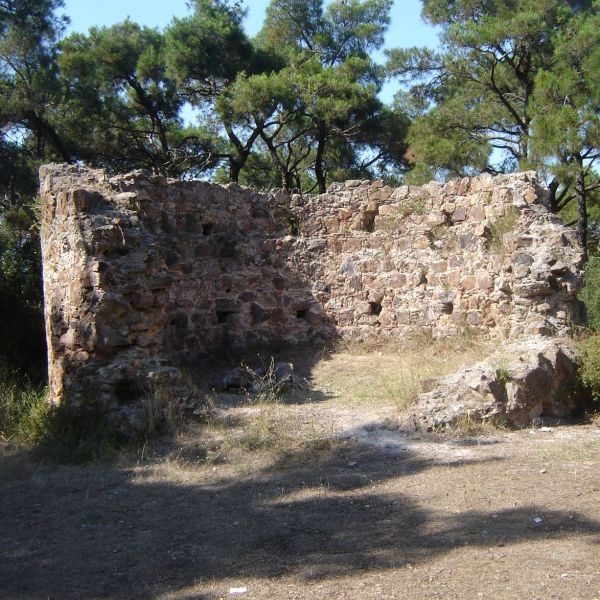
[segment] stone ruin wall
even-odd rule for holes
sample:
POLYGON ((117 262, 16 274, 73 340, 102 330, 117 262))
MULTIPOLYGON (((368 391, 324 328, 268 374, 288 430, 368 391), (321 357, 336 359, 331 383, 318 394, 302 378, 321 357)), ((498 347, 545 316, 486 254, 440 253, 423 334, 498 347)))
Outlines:
POLYGON ((143 395, 148 385, 166 378, 179 385, 177 365, 198 363, 203 357, 219 354, 241 355, 259 348, 274 350, 281 345, 324 344, 338 337, 364 338, 373 334, 402 337, 423 329, 434 337, 459 335, 466 329, 501 339, 562 333, 581 316, 576 294, 581 285, 582 255, 572 232, 544 207, 546 192, 533 172, 455 180, 443 185, 388 187, 381 182, 353 181, 332 185, 326 194, 317 196, 289 195, 281 190, 265 195, 238 186, 168 180, 137 172, 110 178, 102 171, 60 164, 41 168, 41 193, 44 205, 42 236, 45 302, 51 394, 56 401, 68 397, 76 401, 91 390, 116 413, 124 402, 143 395))

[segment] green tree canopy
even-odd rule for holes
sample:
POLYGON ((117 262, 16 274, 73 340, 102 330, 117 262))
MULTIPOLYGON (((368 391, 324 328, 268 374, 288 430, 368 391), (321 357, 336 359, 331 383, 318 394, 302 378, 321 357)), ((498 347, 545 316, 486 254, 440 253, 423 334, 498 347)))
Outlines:
POLYGON ((557 35, 553 64, 549 68, 536 74, 533 108, 534 115, 531 140, 532 154, 536 164, 553 175, 561 182, 563 193, 558 208, 562 208, 573 198, 577 198, 578 210, 578 237, 585 249, 587 240, 587 222, 588 202, 591 192, 600 186, 596 164, 600 156, 600 2, 595 2, 591 8, 570 21, 557 35))
POLYGON ((532 101, 537 73, 552 66, 557 33, 577 14, 580 4, 561 0, 457 0, 453 2, 424 0, 423 16, 428 22, 441 28, 441 49, 438 53, 426 49, 390 50, 388 71, 410 85, 410 90, 398 100, 412 108, 416 117, 409 141, 417 167, 415 176, 422 179, 434 176, 462 175, 481 171, 502 172, 530 166, 530 140, 532 121, 532 101))
MULTIPOLYGON (((550 175, 550 206, 557 212, 575 196, 570 192, 577 178, 575 164, 584 164, 586 176, 593 174, 593 156, 590 111, 593 100, 584 106, 583 98, 592 99, 594 95, 593 67, 583 72, 573 57, 582 52, 590 55, 587 61, 594 61, 597 36, 593 34, 597 4, 587 0, 456 0, 452 2, 424 0, 423 15, 430 23, 440 26, 442 46, 439 52, 416 48, 389 51, 388 73, 407 83, 410 89, 398 95, 397 101, 415 116, 409 135, 410 155, 415 167, 410 178, 414 181, 482 172, 505 172, 517 169, 542 168, 550 175), (578 138, 577 145, 566 141, 569 136, 578 138)), ((579 239, 584 244, 586 223, 585 211, 579 210, 579 239)))
POLYGON ((406 120, 403 114, 396 113, 385 107, 378 98, 384 73, 368 56, 369 52, 380 47, 389 21, 389 11, 392 4, 389 0, 337 1, 324 5, 323 1, 299 2, 292 0, 273 0, 268 8, 265 23, 256 40, 258 47, 265 53, 279 58, 283 67, 252 76, 242 76, 230 88, 219 105, 223 114, 230 114, 258 134, 258 144, 270 157, 277 176, 274 184, 310 190, 315 188, 323 192, 334 174, 338 177, 351 174, 365 176, 373 175, 385 160, 388 165, 402 166, 406 120), (371 133, 384 127, 398 135, 394 140, 384 136, 377 139, 371 133))
POLYGON ((63 3, 59 0, 3 0, 0 4, 0 330, 0 361, 38 378, 44 377, 45 363, 40 256, 33 205, 37 187, 37 168, 42 160, 72 161, 72 157, 56 128, 53 110, 63 95, 56 62, 56 44, 67 21, 55 15, 63 3))
POLYGON ((0 4, 0 123, 3 132, 14 132, 20 129, 19 137, 28 136, 31 150, 38 157, 48 152, 69 163, 72 159, 71 155, 58 133, 52 121, 52 107, 60 100, 62 91, 56 61, 56 43, 63 31, 66 21, 56 16, 55 11, 62 6, 62 0, 8 0, 0 4))
POLYGON ((259 133, 256 128, 251 128, 248 122, 235 123, 230 110, 215 111, 215 103, 241 73, 256 73, 274 67, 268 54, 257 51, 243 30, 242 23, 244 12, 238 4, 232 4, 226 0, 195 0, 192 4, 193 14, 183 19, 175 19, 166 32, 166 58, 169 76, 173 77, 187 101, 199 110, 211 145, 210 160, 216 162, 227 161, 230 181, 238 181, 241 170, 247 162, 259 133))
POLYGON ((164 36, 156 30, 127 21, 110 27, 92 28, 88 34, 73 34, 62 42, 59 63, 69 97, 61 105, 62 127, 78 157, 90 163, 121 171, 143 167, 164 175, 177 176, 187 172, 200 172, 208 162, 209 144, 199 131, 184 127, 180 115, 185 98, 175 81, 166 75, 166 46, 164 36))

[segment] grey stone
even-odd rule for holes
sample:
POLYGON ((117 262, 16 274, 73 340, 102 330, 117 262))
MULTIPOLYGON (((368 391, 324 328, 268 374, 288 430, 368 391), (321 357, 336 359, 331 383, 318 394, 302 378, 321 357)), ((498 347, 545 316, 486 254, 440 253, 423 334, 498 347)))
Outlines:
POLYGON ((577 407, 574 393, 577 387, 577 364, 575 351, 570 340, 538 337, 507 344, 483 361, 440 379, 436 383, 428 382, 428 391, 419 395, 411 412, 411 419, 423 429, 434 430, 455 425, 465 418, 474 423, 487 421, 519 427, 526 426, 543 416, 557 418, 568 417, 577 407))

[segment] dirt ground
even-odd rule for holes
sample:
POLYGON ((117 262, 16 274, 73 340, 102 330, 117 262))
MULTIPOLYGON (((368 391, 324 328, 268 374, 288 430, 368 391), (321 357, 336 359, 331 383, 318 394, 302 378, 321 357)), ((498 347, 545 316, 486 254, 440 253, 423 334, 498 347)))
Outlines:
MULTIPOLYGON (((408 390, 394 387, 416 368, 399 354, 347 352, 316 362, 311 368, 311 389, 276 399, 213 395, 214 416, 208 423, 188 425, 178 434, 125 453, 110 465, 68 466, 43 463, 14 448, 3 448, 0 457, 0 599, 202 599, 439 598, 600 599, 600 427, 593 423, 556 427, 541 427, 515 432, 493 430, 461 435, 404 434, 394 426, 408 390)), ((422 360, 430 374, 440 367, 451 368, 446 358, 433 352, 422 360)))

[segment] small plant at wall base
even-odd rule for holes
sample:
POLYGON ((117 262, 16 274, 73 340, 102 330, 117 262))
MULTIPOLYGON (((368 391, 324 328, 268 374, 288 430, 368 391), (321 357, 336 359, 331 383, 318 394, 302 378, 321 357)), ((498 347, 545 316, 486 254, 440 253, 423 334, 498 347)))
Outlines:
POLYGON ((49 408, 45 398, 45 391, 32 385, 30 382, 11 371, 5 366, 0 366, 0 440, 29 445, 37 443, 43 436, 48 416, 49 408))
POLYGON ((400 214, 404 217, 414 214, 419 215, 423 215, 425 212, 425 200, 421 198, 410 198, 401 205, 399 210, 400 214))
POLYGON ((290 235, 295 236, 300 236, 302 228, 302 223, 299 217, 294 214, 290 214, 288 219, 288 223, 290 235))
POLYGON ((146 436, 151 436, 156 433, 170 433, 175 431, 181 426, 183 418, 182 409, 173 392, 171 385, 164 383, 150 385, 145 402, 145 406, 147 418, 147 427, 145 433, 146 436))
POLYGON ((595 330, 600 329, 600 256, 594 256, 588 259, 585 270, 585 286, 579 295, 579 299, 584 303, 586 312, 587 320, 591 328, 595 330))
POLYGON ((579 371, 579 376, 584 387, 597 404, 600 399, 600 334, 596 333, 579 343, 581 365, 579 371))
POLYGON ((75 408, 66 403, 52 407, 47 401, 45 390, 36 387, 2 367, 0 371, 0 439, 25 447, 39 449, 44 457, 54 460, 60 463, 79 464, 106 460, 114 457, 122 444, 115 433, 106 423, 103 412, 95 402, 87 401, 75 408))
MULTIPOLYGON (((579 342, 580 362, 579 376, 584 390, 598 406, 600 399, 600 333, 596 332, 586 337, 579 342)), ((594 256, 588 259, 585 270, 585 286, 579 295, 579 299, 584 303, 588 325, 594 330, 600 329, 600 256, 594 256)))
POLYGON ((433 226, 432 227, 428 235, 431 243, 442 241, 448 234, 449 228, 449 224, 444 222, 445 223, 440 223, 433 226))
POLYGON ((505 385, 510 381, 511 377, 509 372, 506 366, 502 365, 496 369, 496 379, 503 385, 505 385))

